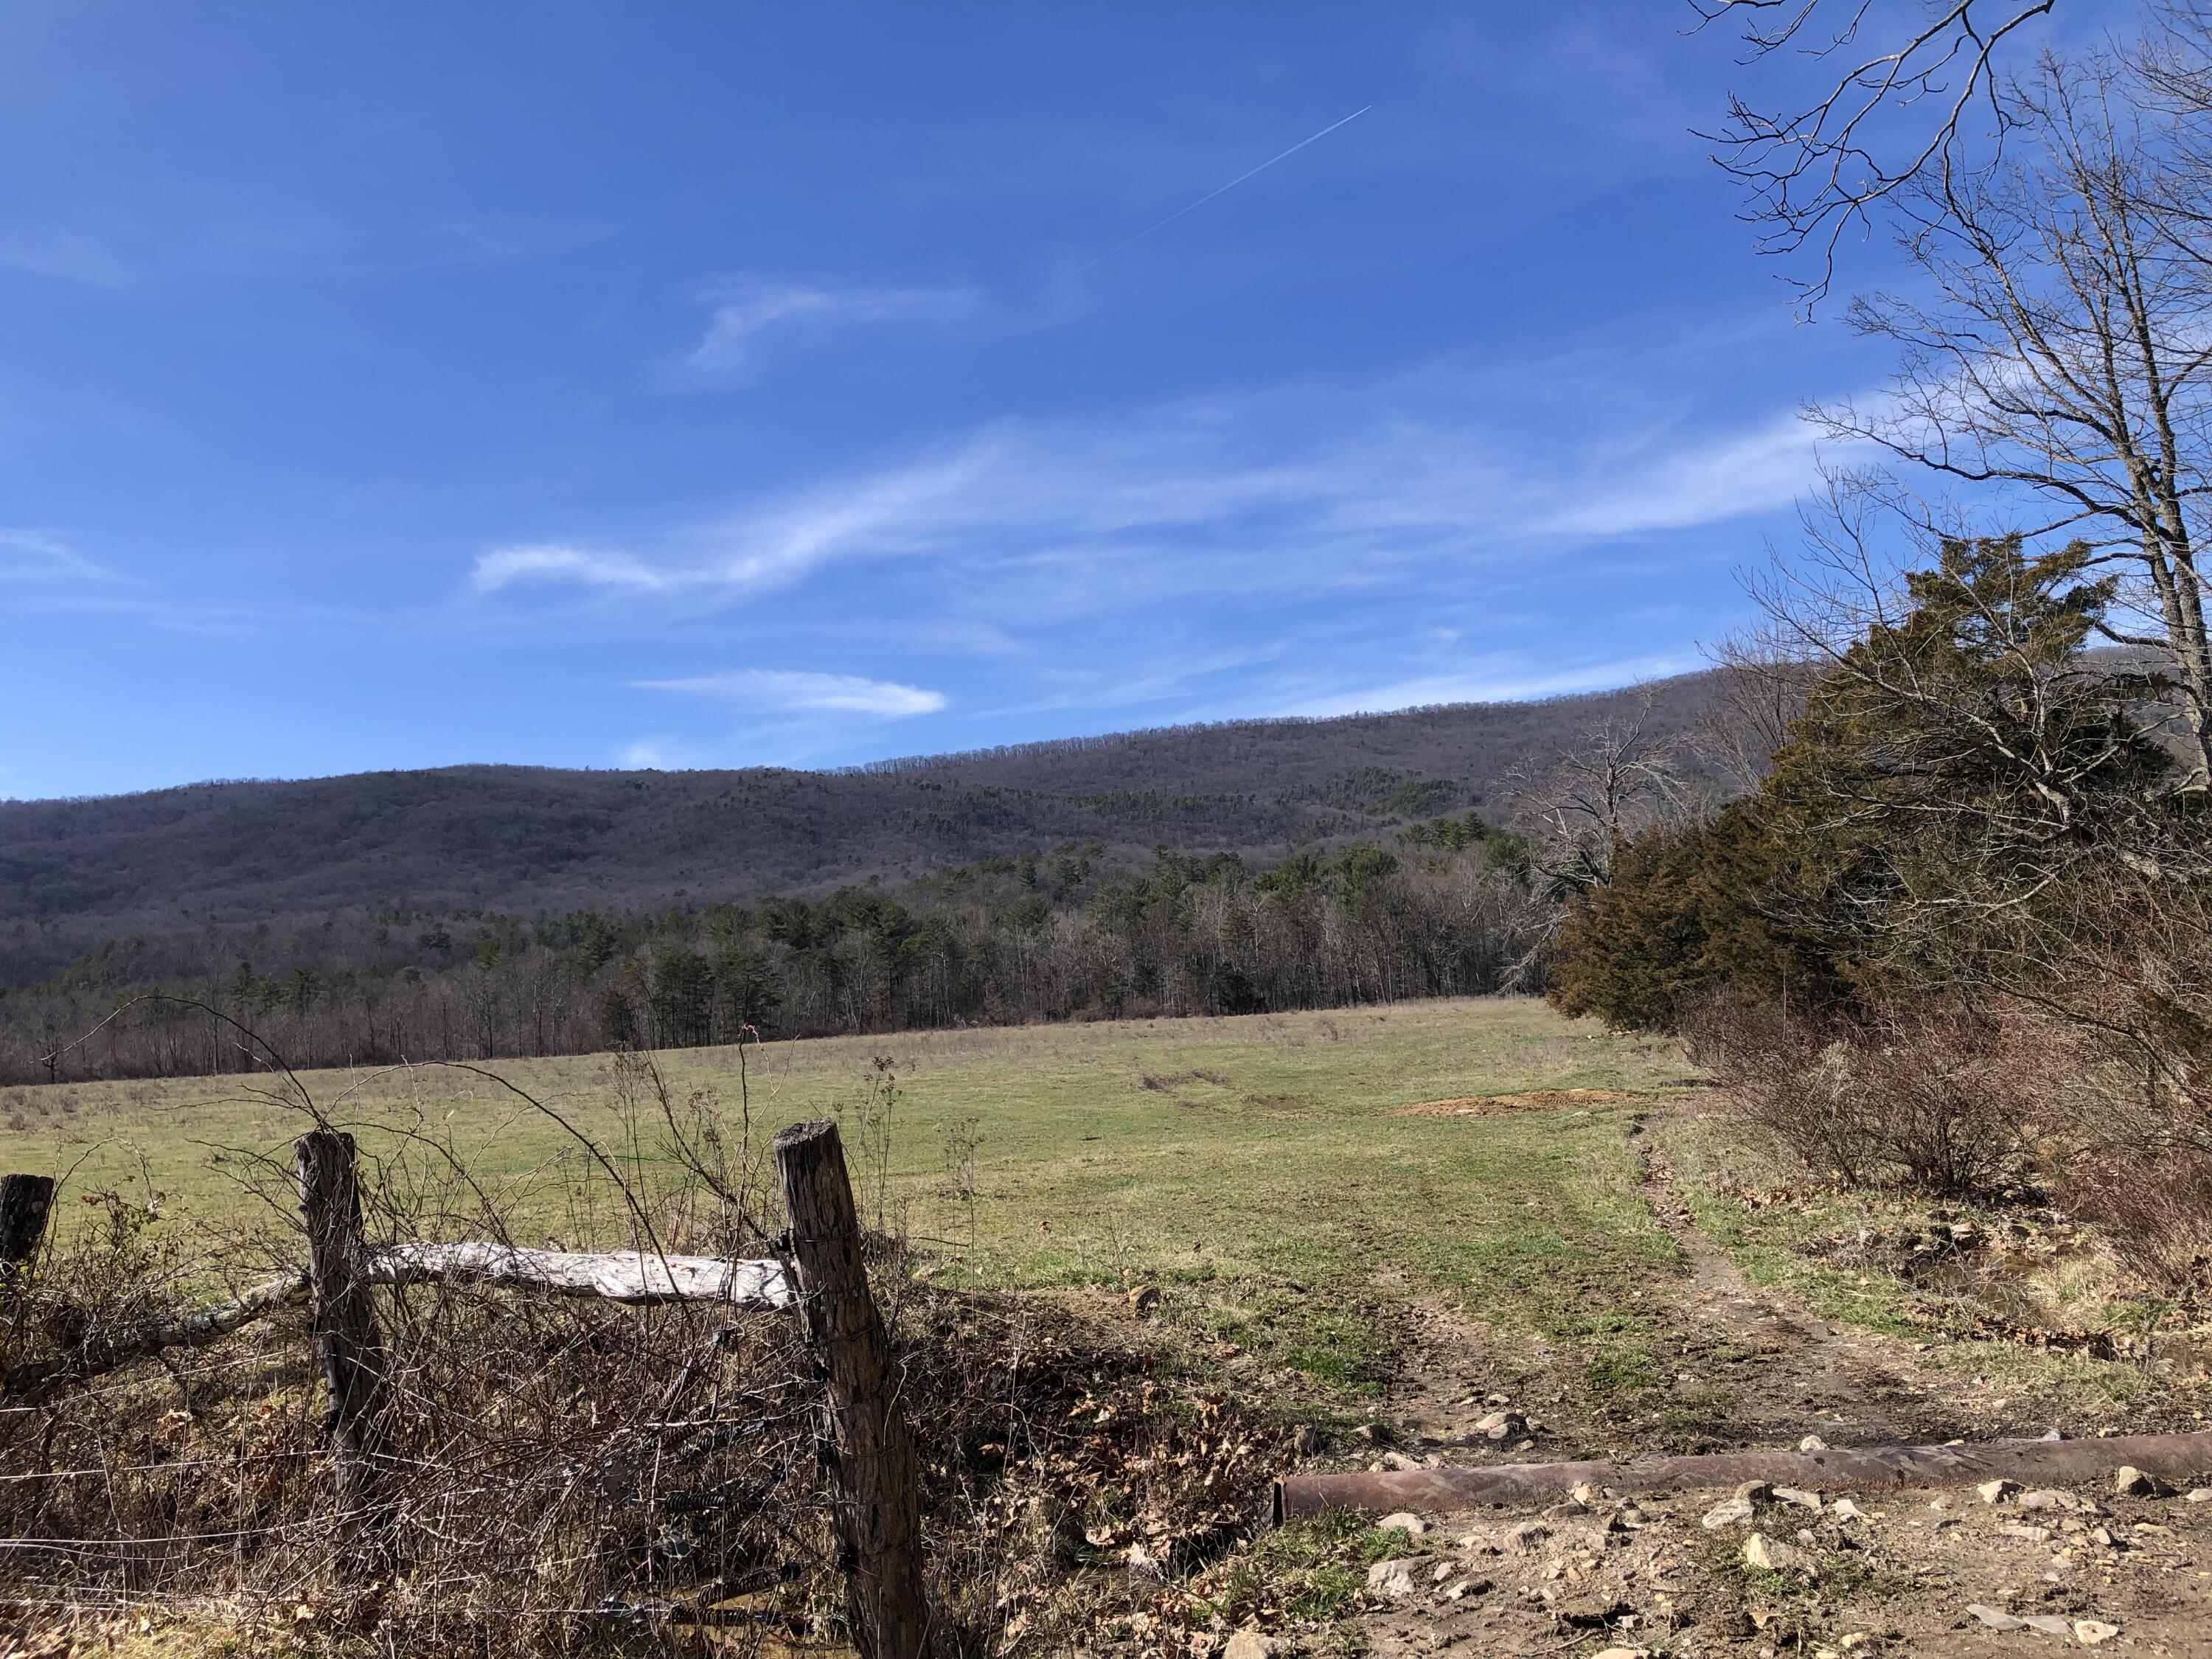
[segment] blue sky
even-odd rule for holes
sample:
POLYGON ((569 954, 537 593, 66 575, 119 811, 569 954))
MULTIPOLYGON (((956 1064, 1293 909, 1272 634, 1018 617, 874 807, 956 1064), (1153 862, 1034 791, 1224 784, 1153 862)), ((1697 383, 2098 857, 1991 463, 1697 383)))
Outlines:
POLYGON ((481 760, 582 766, 819 764, 1195 720, 1341 711, 1583 689, 1689 667, 1743 609, 1733 573, 1789 537, 1814 462, 1797 404, 1877 385, 1881 366, 1829 315, 1802 324, 1693 136, 1742 71, 1669 0, 1547 6, 108 5, 32 0, 0 15, 0 596, 8 608, 0 794, 35 797, 481 760))

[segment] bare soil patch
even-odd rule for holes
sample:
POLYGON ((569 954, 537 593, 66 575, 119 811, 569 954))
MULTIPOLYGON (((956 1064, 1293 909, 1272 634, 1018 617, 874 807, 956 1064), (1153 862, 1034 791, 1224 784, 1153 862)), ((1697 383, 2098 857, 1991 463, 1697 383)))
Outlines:
POLYGON ((1651 1095, 1602 1087, 1534 1091, 1486 1096, 1472 1096, 1419 1103, 1395 1109, 1392 1115, 1473 1117, 1521 1111, 1545 1111, 1576 1108, 1605 1108, 1635 1104, 1650 1105, 1651 1095))

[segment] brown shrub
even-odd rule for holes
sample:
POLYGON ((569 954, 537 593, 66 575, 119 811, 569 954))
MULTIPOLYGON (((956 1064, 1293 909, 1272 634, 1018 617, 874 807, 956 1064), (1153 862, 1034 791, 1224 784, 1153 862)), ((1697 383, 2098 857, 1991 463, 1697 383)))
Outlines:
POLYGON ((1692 1056, 1713 1073, 1734 1112, 1785 1144, 1808 1164, 1848 1185, 1896 1185, 1947 1197, 1967 1197, 1988 1192, 2016 1176, 2033 1138, 2031 1120, 2022 1110, 2020 1079, 1995 1021, 1970 1009, 1944 1001, 1860 1023, 1794 1018, 1772 1001, 1725 989, 1700 1004, 1688 1019, 1692 1056))

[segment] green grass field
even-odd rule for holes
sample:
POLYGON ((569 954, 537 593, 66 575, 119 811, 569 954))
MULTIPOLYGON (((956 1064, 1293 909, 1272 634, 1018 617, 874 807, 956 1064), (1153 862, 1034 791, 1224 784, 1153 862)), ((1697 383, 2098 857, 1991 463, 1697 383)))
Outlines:
MULTIPOLYGON (((1524 1000, 1468 1000, 1335 1012, 980 1030, 771 1044, 746 1053, 744 1095, 757 1133, 861 1105, 880 1055, 891 1058, 898 1086, 884 1164, 891 1200, 916 1237, 938 1243, 944 1273, 1011 1287, 1156 1284, 1218 1334, 1321 1379, 1358 1388, 1385 1336, 1368 1308, 1375 1285, 1455 1292, 1485 1319, 1567 1337, 1634 1324, 1611 1309, 1674 1252, 1639 1196, 1615 1101, 1476 1115, 1406 1115, 1401 1109, 1436 1101, 1571 1089, 1661 1096, 1688 1081, 1673 1045, 1614 1036, 1524 1000)), ((78 1192, 150 1185, 176 1213, 213 1219, 240 1206, 240 1152, 278 1158, 305 1122, 254 1084, 232 1079, 10 1090, 1 1098, 0 1168, 64 1172, 78 1192)), ((477 1180, 509 1194, 553 1232, 568 1235, 588 1158, 552 1118, 483 1077, 428 1066, 362 1077, 325 1072, 303 1079, 322 1111, 388 1152, 404 1125, 448 1138, 477 1180)), ((616 1067, 605 1055, 496 1064, 493 1069, 618 1155, 632 1139, 616 1101, 616 1067)), ((677 1051, 657 1057, 675 1094, 709 1091, 726 1121, 741 1108, 737 1052, 677 1051)), ((869 1157, 854 1125, 847 1133, 859 1185, 872 1185, 869 1157)))

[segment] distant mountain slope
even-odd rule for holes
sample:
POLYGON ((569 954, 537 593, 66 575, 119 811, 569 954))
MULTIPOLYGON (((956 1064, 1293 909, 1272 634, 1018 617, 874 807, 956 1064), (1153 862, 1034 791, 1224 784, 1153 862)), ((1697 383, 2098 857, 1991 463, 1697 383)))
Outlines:
POLYGON ((1262 720, 1156 730, 817 772, 777 769, 657 773, 472 766, 295 781, 212 783, 119 797, 0 804, 0 983, 36 980, 104 939, 265 920, 279 928, 359 906, 468 907, 531 913, 590 907, 635 910, 815 891, 878 876, 888 881, 988 855, 1093 841, 1134 854, 1160 844, 1256 855, 1488 802, 1515 763, 1544 758, 1648 696, 1655 729, 1686 727, 1706 703, 1708 678, 1694 674, 1630 690, 1531 702, 1463 705, 1316 720, 1262 720))

